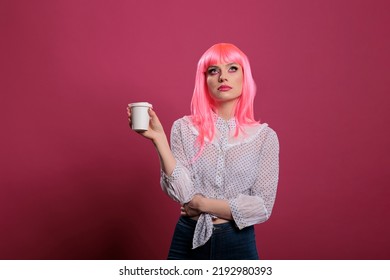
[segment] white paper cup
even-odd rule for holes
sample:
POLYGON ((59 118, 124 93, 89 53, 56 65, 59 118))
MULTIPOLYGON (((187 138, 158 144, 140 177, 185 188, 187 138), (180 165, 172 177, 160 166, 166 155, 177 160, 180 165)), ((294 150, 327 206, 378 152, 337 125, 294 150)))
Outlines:
POLYGON ((129 108, 131 109, 131 113, 132 129, 136 131, 144 131, 148 130, 149 126, 149 120, 150 120, 148 111, 150 107, 151 109, 153 105, 147 102, 137 102, 135 103, 128 104, 129 108))

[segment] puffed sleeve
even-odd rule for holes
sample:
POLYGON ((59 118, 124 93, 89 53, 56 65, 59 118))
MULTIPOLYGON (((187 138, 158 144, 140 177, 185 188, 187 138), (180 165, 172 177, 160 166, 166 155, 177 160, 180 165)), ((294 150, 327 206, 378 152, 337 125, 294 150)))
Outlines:
POLYGON ((181 120, 176 120, 173 125, 171 132, 171 149, 174 156, 176 160, 176 165, 170 177, 161 170, 161 180, 160 180, 162 189, 165 193, 175 201, 179 202, 182 204, 189 202, 195 194, 194 189, 194 185, 192 180, 192 176, 190 168, 187 163, 188 162, 183 145, 182 131, 181 126, 181 120))
POLYGON ((261 151, 261 154, 259 163, 258 175, 254 185, 252 186, 250 195, 239 194, 238 196, 230 200, 229 203, 234 221, 240 229, 245 227, 264 222, 270 218, 275 200, 279 174, 279 143, 277 135, 270 127, 261 151))

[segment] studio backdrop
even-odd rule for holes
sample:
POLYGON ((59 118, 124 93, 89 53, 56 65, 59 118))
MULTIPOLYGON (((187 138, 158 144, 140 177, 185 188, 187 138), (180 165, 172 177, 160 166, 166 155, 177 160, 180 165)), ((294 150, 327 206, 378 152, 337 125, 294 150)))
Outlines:
POLYGON ((258 90, 255 102, 255 117, 270 125, 278 134, 280 142, 280 178, 275 206, 270 221, 255 226, 259 254, 262 259, 390 259, 389 154, 389 93, 390 5, 388 1, 309 0, 175 1, 95 0, 40 1, 2 0, 0 4, 1 59, 0 120, 0 259, 165 259, 176 222, 181 208, 161 191, 159 160, 152 143, 131 131, 128 126, 126 107, 128 103, 142 101, 153 103, 168 136, 174 120, 189 114, 197 61, 206 49, 218 42, 234 43, 248 55, 258 90))

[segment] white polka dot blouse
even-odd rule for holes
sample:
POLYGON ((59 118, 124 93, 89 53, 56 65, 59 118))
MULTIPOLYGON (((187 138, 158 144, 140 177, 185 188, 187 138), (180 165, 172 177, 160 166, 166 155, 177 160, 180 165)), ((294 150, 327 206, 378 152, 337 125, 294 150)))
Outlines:
MULTIPOLYGON (((171 133, 171 148, 176 160, 176 165, 172 174, 168 177, 161 169, 161 184, 163 191, 169 195, 172 199, 182 204, 189 202, 195 194, 201 194, 206 197, 211 198, 227 200, 229 204, 235 224, 240 229, 256 224, 264 222, 270 217, 275 199, 279 174, 279 143, 277 135, 266 123, 253 125, 244 127, 245 133, 240 133, 237 137, 233 137, 236 126, 235 119, 225 120, 220 117, 215 116, 215 125, 216 131, 214 139, 210 142, 206 140, 201 156, 194 160, 199 150, 196 140, 198 135, 197 129, 191 122, 190 118, 186 116, 174 122, 171 133)), ((193 249, 206 243, 213 233, 213 215, 203 212, 198 219, 193 239, 193 249)))

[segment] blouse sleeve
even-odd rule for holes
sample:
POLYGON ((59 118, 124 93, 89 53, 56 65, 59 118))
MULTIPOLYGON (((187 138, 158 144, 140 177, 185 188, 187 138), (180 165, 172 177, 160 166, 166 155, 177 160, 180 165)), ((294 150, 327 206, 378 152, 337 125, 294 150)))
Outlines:
POLYGON ((230 200, 229 203, 234 221, 240 229, 245 227, 264 222, 269 219, 270 215, 271 215, 276 195, 279 172, 279 143, 277 135, 274 130, 270 130, 265 140, 261 153, 259 165, 258 175, 254 185, 251 189, 251 194, 249 195, 240 194, 236 197, 230 200))
POLYGON ((179 202, 182 204, 189 202, 193 197, 195 195, 194 190, 194 186, 190 169, 184 165, 187 161, 185 153, 183 146, 183 141, 181 129, 180 124, 180 119, 173 124, 171 132, 171 149, 174 156, 176 160, 176 165, 170 177, 161 170, 161 180, 160 180, 162 189, 165 193, 175 201, 179 202))

